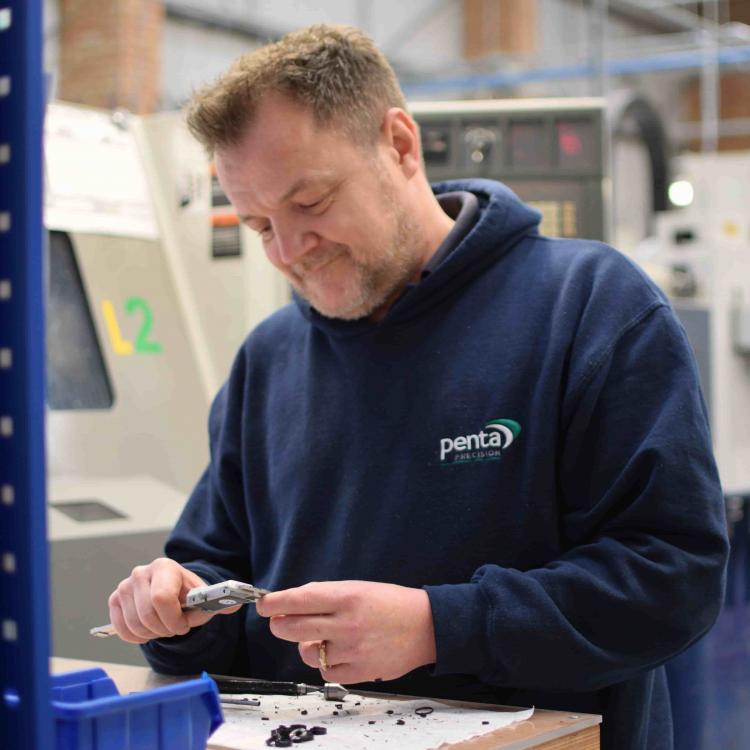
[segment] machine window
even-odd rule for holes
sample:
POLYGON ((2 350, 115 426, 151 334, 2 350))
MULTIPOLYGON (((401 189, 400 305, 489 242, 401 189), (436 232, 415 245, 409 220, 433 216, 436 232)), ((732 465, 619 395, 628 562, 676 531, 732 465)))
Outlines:
POLYGON ((51 507, 55 508, 66 516, 78 522, 87 522, 128 518, 124 514, 97 500, 80 500, 82 501, 50 503, 51 507))
POLYGON ((550 161, 546 126, 543 120, 513 121, 510 126, 510 152, 511 164, 517 168, 536 168, 548 166, 550 161))
POLYGON ((421 129, 422 133, 423 153, 425 164, 431 166, 446 166, 450 163, 451 157, 451 130, 449 125, 445 125, 423 124, 421 129))
POLYGON ((47 324, 47 398, 49 407, 54 410, 107 409, 113 406, 113 394, 72 244, 67 233, 54 231, 49 233, 48 252, 48 275, 47 324))

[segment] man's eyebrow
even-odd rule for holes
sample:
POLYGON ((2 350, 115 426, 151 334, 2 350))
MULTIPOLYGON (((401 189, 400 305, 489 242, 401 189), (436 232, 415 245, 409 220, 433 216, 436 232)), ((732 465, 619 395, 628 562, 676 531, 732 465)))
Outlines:
MULTIPOLYGON (((306 176, 299 179, 288 189, 278 203, 284 203, 292 197, 296 193, 313 185, 321 183, 330 183, 334 175, 327 173, 322 173, 313 177, 306 176)), ((251 215, 239 215, 242 222, 257 220, 259 217, 251 215)))

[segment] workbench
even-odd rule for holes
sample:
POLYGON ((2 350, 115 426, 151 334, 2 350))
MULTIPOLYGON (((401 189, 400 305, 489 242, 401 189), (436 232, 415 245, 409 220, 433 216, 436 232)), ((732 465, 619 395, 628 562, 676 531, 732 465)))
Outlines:
MULTIPOLYGON (((571 714, 564 712, 536 709, 531 719, 458 743, 441 746, 446 750, 600 750, 599 734, 600 716, 588 714, 571 714)), ((52 657, 50 670, 53 674, 101 666, 113 680, 121 693, 146 690, 186 679, 157 674, 147 667, 105 663, 57 657, 52 657)), ((486 704, 479 704, 452 702, 459 706, 467 708, 485 708, 486 704)), ((209 738, 208 749, 213 750, 222 750, 222 746, 212 743, 209 738)))

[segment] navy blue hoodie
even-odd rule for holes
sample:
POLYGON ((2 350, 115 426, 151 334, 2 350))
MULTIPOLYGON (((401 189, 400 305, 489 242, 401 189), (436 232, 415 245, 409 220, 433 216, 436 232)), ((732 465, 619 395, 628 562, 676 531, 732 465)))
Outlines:
MULTIPOLYGON (((662 664, 709 629, 720 607, 727 547, 723 503, 696 369, 686 337, 665 297, 631 262, 602 243, 544 238, 537 233, 538 215, 497 182, 469 180, 436 185, 436 193, 463 189, 478 195, 481 215, 469 234, 421 283, 409 286, 381 322, 327 320, 299 300, 271 316, 248 336, 210 413, 211 463, 197 484, 167 545, 167 554, 211 583, 232 577, 277 591, 316 580, 363 579, 426 588, 433 609, 437 663, 371 689, 603 714, 603 748, 637 750, 672 747, 669 698, 662 664)), ((150 642, 143 649, 156 670, 173 673, 208 671, 314 682, 320 675, 301 662, 295 645, 273 638, 266 621, 248 606, 235 615, 218 617, 184 637, 150 642)))

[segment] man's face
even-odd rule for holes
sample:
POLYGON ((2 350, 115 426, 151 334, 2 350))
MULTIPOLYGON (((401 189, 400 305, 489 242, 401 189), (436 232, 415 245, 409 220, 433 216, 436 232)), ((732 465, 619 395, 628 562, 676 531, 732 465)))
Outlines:
POLYGON ((268 259, 287 277, 299 294, 324 316, 346 319, 356 319, 381 312, 420 271, 419 234, 408 209, 407 191, 392 161, 385 158, 382 143, 369 150, 355 144, 336 130, 318 127, 309 111, 286 98, 275 95, 262 101, 253 122, 237 145, 216 150, 216 162, 218 178, 242 220, 261 237, 268 259))

